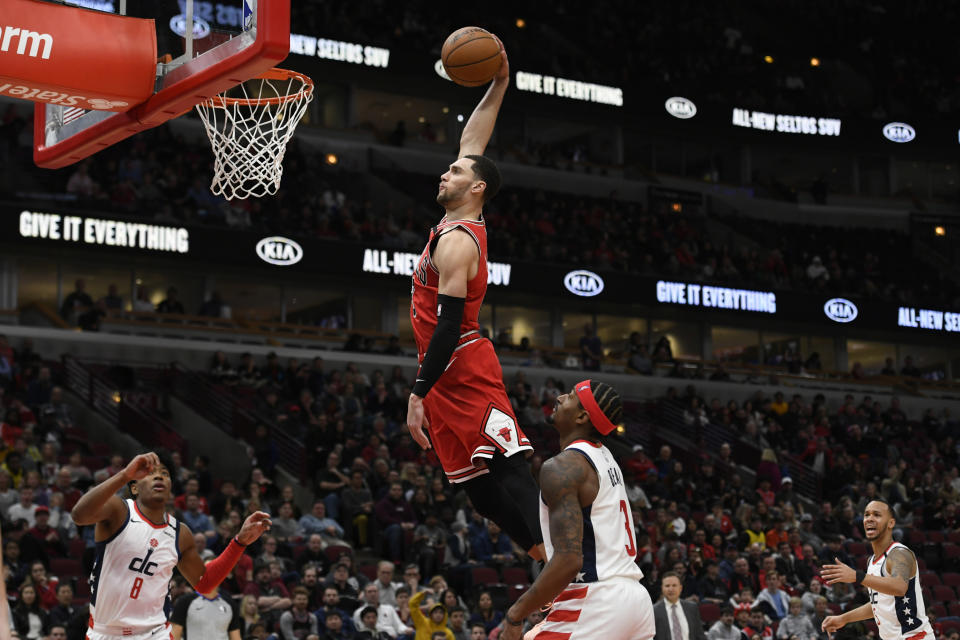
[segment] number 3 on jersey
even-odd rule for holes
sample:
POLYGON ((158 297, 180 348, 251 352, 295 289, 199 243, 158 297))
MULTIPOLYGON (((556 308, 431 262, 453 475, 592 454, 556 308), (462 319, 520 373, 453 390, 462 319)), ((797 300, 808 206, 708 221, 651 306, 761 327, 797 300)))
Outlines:
POLYGON ((130 599, 138 599, 143 583, 143 578, 138 576, 134 579, 133 585, 130 592, 130 599))
POLYGON ((620 500, 620 509, 624 517, 624 524, 627 534, 628 544, 625 545, 626 552, 631 557, 636 556, 636 548, 633 536, 633 533, 631 525, 629 508, 625 500, 620 500))

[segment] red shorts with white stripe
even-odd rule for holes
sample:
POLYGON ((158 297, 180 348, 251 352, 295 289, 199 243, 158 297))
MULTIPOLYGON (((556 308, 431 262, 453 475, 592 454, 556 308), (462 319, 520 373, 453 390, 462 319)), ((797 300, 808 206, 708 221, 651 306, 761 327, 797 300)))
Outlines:
POLYGON ((507 457, 533 448, 518 425, 502 379, 502 370, 492 343, 479 335, 474 339, 468 339, 456 348, 444 373, 424 399, 424 411, 429 424, 430 439, 449 481, 453 483, 462 482, 489 472, 482 461, 491 458, 498 451, 507 457))
POLYGON ((544 620, 526 633, 523 640, 592 640, 601 638, 605 640, 650 640, 656 633, 652 601, 646 589, 637 581, 625 578, 614 578, 599 582, 583 584, 571 584, 556 598, 550 611, 544 620))

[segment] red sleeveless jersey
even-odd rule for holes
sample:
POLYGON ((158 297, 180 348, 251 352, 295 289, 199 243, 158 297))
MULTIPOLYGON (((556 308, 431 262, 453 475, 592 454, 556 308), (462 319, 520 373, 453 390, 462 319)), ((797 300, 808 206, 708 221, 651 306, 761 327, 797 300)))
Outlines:
POLYGON ((467 284, 467 292, 461 324, 461 344, 478 338, 479 325, 478 317, 488 284, 487 244, 485 224, 481 216, 480 220, 443 220, 430 230, 429 240, 420 257, 412 278, 410 318, 418 351, 418 362, 422 362, 437 324, 437 300, 439 281, 439 273, 432 262, 432 253, 440 236, 458 229, 469 234, 476 243, 479 251, 479 259, 477 273, 467 284))

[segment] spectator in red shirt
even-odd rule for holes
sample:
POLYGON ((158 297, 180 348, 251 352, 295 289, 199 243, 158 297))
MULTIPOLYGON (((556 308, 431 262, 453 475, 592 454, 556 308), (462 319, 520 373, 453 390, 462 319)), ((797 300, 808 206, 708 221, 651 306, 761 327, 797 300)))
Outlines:
POLYGON ((706 531, 703 529, 697 529, 693 534, 693 540, 688 546, 688 553, 695 549, 700 549, 701 557, 705 560, 716 560, 716 549, 706 541, 706 531))
POLYGON ((199 483, 196 478, 192 477, 186 481, 184 488, 184 493, 178 496, 174 500, 174 506, 184 512, 187 509, 186 502, 187 495, 197 495, 199 502, 199 510, 208 515, 210 514, 208 501, 203 496, 199 495, 199 483))
POLYGON ((59 584, 57 579, 48 577, 45 566, 41 561, 37 560, 31 564, 30 579, 37 592, 37 596, 40 603, 44 610, 48 610, 57 605, 57 589, 59 584))
POLYGON ((66 552, 65 547, 57 531, 49 525, 50 515, 50 511, 47 506, 41 505, 35 509, 35 525, 27 530, 27 535, 34 539, 46 558, 63 556, 66 552))
POLYGON ((655 465, 646 454, 642 445, 636 444, 633 448, 633 456, 627 461, 625 466, 629 469, 633 471, 640 484, 650 470, 655 469, 655 465))

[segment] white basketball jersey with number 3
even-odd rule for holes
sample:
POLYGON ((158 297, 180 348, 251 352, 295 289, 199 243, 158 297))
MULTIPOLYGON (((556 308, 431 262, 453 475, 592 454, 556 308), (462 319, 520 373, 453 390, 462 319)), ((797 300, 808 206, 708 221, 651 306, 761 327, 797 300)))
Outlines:
POLYGON ((107 540, 96 543, 96 558, 91 577, 90 611, 94 627, 126 628, 135 629, 166 623, 164 607, 173 570, 180 558, 179 547, 179 524, 175 517, 167 515, 165 524, 155 525, 141 514, 134 500, 127 499, 128 516, 126 521, 116 533, 107 540))
MULTIPOLYGON (((577 440, 566 447, 565 451, 572 449, 585 456, 597 474, 599 482, 599 491, 593 503, 583 509, 583 534, 582 543, 583 565, 574 582, 585 583, 602 581, 618 577, 640 580, 644 576, 636 561, 636 547, 632 514, 623 481, 622 472, 610 451, 604 445, 597 445, 585 440, 577 440)), ((548 559, 554 554, 549 529, 549 511, 541 496, 540 518, 546 554, 548 559)))
MULTIPOLYGON (((899 640, 904 638, 934 640, 934 633, 926 615, 918 571, 908 582, 907 592, 902 596, 891 596, 868 588, 871 603, 875 620, 878 626, 880 637, 884 640, 899 640)), ((900 543, 894 541, 880 557, 871 556, 866 574, 877 576, 886 576, 885 565, 888 554, 893 550, 899 548, 910 549, 900 543)))

